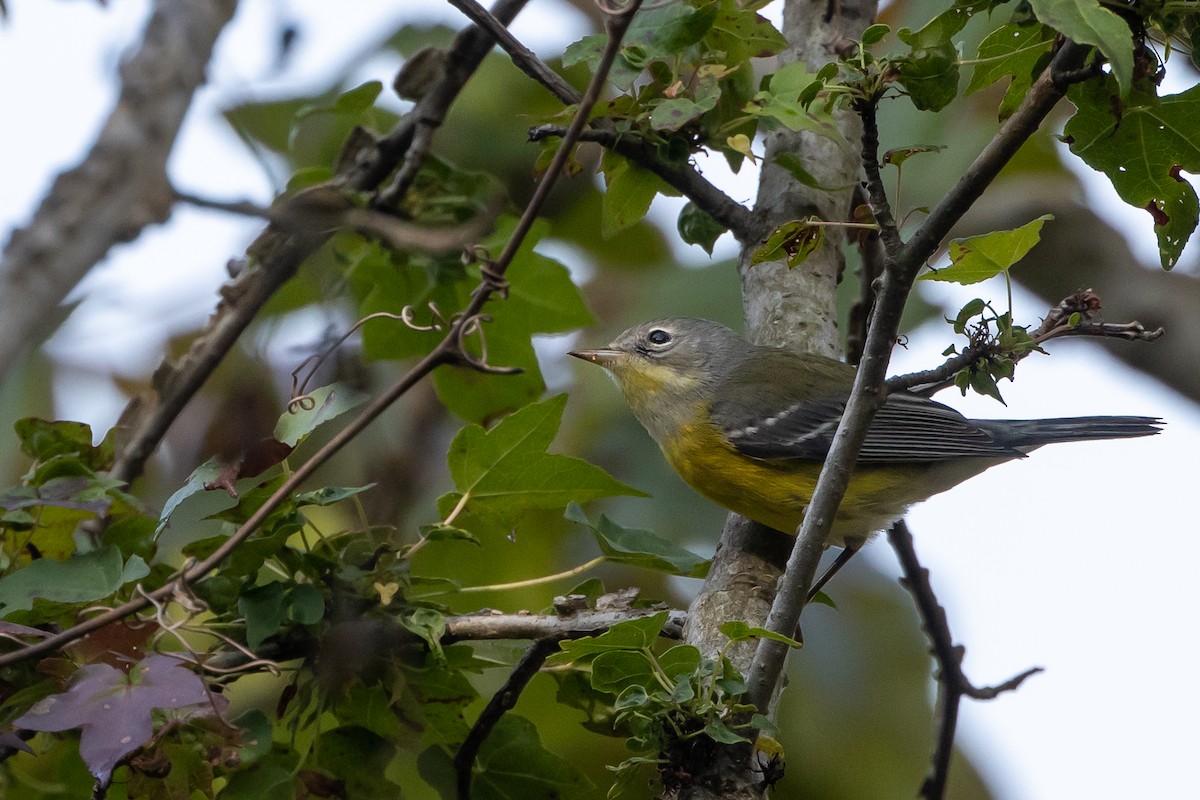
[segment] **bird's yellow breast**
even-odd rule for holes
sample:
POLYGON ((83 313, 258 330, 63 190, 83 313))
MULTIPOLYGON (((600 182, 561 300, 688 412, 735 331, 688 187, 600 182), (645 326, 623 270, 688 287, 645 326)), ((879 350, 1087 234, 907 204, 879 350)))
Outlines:
MULTIPOLYGON (((738 453, 715 426, 707 421, 707 412, 694 416, 663 444, 662 449, 669 463, 692 488, 725 508, 785 533, 794 534, 811 499, 821 467, 821 462, 797 459, 768 460, 752 458, 738 453)), ((921 491, 923 467, 889 466, 856 470, 835 521, 829 542, 840 545, 847 539, 864 540, 903 514, 908 505, 922 500, 941 488, 921 491)))

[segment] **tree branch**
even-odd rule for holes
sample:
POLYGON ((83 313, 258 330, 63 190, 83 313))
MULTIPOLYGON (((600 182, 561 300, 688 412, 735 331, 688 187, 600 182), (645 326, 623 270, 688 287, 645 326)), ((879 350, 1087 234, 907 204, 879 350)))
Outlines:
POLYGON ((535 81, 542 85, 565 105, 573 105, 580 102, 581 94, 519 41, 497 20, 474 0, 447 0, 456 8, 469 18, 475 24, 492 34, 497 43, 510 57, 515 65, 535 81))
MULTIPOLYGON (((1162 327, 1149 331, 1140 322, 1106 323, 1092 318, 1100 307, 1100 298, 1090 290, 1081 290, 1062 300, 1048 312, 1040 325, 1030 333, 1033 343, 1040 345, 1055 339, 1069 337, 1093 337, 1145 342, 1155 341, 1166 334, 1162 327), (1072 325, 1070 319, 1078 313, 1080 320, 1072 325)), ((998 343, 984 342, 977 345, 973 344, 935 368, 889 378, 886 385, 889 391, 910 390, 929 396, 949 386, 959 371, 1003 352, 998 343)), ((1023 352, 1004 354, 1014 361, 1019 361, 1038 351, 1031 349, 1023 352)))
POLYGON ((470 800, 474 763, 481 746, 504 714, 515 706, 522 692, 550 655, 558 649, 558 639, 542 639, 536 641, 529 647, 515 666, 504 684, 491 698, 479 716, 454 757, 458 800, 470 800))
POLYGON ((26 228, 12 232, 0 263, 0 319, 4 319, 4 335, 0 340, 0 378, 6 373, 26 347, 40 336, 45 322, 74 286, 114 245, 135 239, 146 226, 165 221, 170 215, 171 199, 165 165, 195 91, 203 84, 214 44, 235 10, 236 0, 157 0, 138 49, 122 64, 120 96, 85 159, 75 167, 59 175, 26 228))
MULTIPOLYGON (((749 209, 735 201, 703 177, 701 173, 689 164, 668 162, 661 159, 653 145, 635 134, 592 128, 581 134, 581 141, 596 142, 655 174, 732 232, 739 241, 749 241, 756 238, 762 232, 749 209)), ((553 125, 542 125, 529 130, 529 141, 536 142, 550 137, 563 136, 563 127, 553 125)))
POLYGON ((901 582, 913 596, 922 620, 923 628, 930 639, 932 652, 938 664, 937 678, 939 689, 939 717, 929 774, 922 785, 919 796, 925 800, 941 800, 945 793, 960 703, 963 696, 975 699, 992 699, 1004 692, 1014 690, 1030 676, 1043 670, 1039 667, 1033 667, 994 687, 975 687, 964 674, 961 667, 964 648, 954 645, 945 612, 938 602, 930 583, 928 570, 922 567, 916 555, 912 537, 905 522, 901 519, 888 530, 888 538, 900 561, 904 575, 901 582))
POLYGON ((892 214, 881 175, 878 156, 879 140, 877 121, 877 97, 859 102, 856 107, 863 125, 862 142, 862 156, 863 166, 866 177, 866 186, 873 214, 879 226, 879 237, 887 259, 895 259, 899 256, 903 243, 895 220, 892 214))

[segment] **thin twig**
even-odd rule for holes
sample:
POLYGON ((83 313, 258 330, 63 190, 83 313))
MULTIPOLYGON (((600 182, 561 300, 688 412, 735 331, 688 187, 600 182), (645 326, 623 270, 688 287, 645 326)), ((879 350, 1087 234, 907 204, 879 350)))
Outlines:
MULTIPOLYGON (((855 365, 861 360, 865 343, 868 325, 875 298, 875 283, 883 271, 885 258, 878 229, 855 235, 860 256, 859 281, 859 296, 852 305, 848 314, 846 344, 846 362, 855 365)), ((869 203, 861 185, 855 187, 851 204, 852 210, 869 203)))
MULTIPOLYGON (((1089 290, 1082 290, 1067 297, 1051 309, 1038 327, 1029 333, 1033 343, 1039 346, 1055 339, 1070 337, 1093 337, 1145 342, 1155 341, 1166 334, 1162 327, 1150 331, 1137 321, 1125 323, 1107 323, 1090 318, 1100 307, 1099 297, 1089 290), (1073 324, 1070 319, 1079 314, 1079 321, 1073 324)), ((886 382, 889 391, 910 390, 914 389, 920 394, 929 396, 952 385, 954 376, 963 369, 1003 353, 1000 345, 991 341, 970 345, 935 368, 893 377, 886 382)), ((1017 353, 1005 353, 1006 357, 1018 362, 1038 350, 1030 349, 1017 353)))
POLYGON ((990 687, 975 687, 962 671, 963 647, 954 645, 944 609, 937 600, 930 583, 928 570, 921 566, 916 554, 912 536, 905 522, 901 520, 893 524, 888 533, 888 538, 900 561, 904 575, 901 582, 913 596, 922 620, 922 625, 931 642, 931 651, 938 663, 937 678, 939 689, 938 705, 939 709, 934 751, 931 756, 930 771, 921 787, 919 795, 924 800, 940 800, 944 797, 954 742, 959 709, 962 697, 985 700, 1015 689, 1030 676, 1043 670, 1039 667, 1033 667, 996 686, 990 687))
POLYGON ((866 187, 872 212, 879 226, 879 238, 882 244, 887 258, 893 260, 899 257, 903 243, 887 197, 881 174, 878 152, 879 146, 879 137, 877 121, 877 98, 859 101, 855 106, 863 125, 862 140, 862 161, 866 179, 866 187))
POLYGON ((543 639, 534 642, 526 651, 513 669, 505 683, 491 698, 479 716, 454 758, 457 780, 457 800, 470 800, 474 762, 482 745, 506 712, 514 707, 524 689, 541 668, 547 658, 558 649, 559 639, 543 639))
MULTIPOLYGON (((702 176, 700 172, 687 162, 667 162, 660 157, 655 146, 635 134, 592 128, 582 132, 580 140, 598 143, 655 174, 732 232, 739 241, 750 241, 762 232, 751 211, 731 198, 702 176)), ((564 135, 566 129, 553 125, 543 125, 530 129, 530 142, 564 135)))
POLYGON ((580 102, 582 96, 572 86, 519 41, 497 20, 485 9, 473 0, 449 0, 450 4, 459 10, 477 25, 492 34, 498 44, 510 57, 515 65, 535 81, 542 85, 565 105, 573 105, 580 102))

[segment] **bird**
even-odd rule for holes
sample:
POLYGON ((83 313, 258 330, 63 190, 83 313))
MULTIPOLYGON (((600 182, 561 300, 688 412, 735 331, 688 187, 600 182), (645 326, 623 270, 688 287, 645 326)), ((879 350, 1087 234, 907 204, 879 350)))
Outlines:
MULTIPOLYGON (((570 355, 605 368, 621 390, 631 411, 660 448, 669 464, 694 490, 721 506, 775 530, 793 535, 800 524, 849 397, 856 372, 855 367, 827 357, 751 343, 724 325, 698 318, 678 317, 650 321, 627 329, 605 348, 572 350, 570 355)), ((891 391, 872 420, 826 544, 855 550, 906 513, 907 509, 998 464, 1023 457, 1042 445, 1063 442, 1140 437, 1159 433, 1160 418, 1140 416, 1099 416, 1022 420, 970 419, 948 406, 910 391, 891 391)))

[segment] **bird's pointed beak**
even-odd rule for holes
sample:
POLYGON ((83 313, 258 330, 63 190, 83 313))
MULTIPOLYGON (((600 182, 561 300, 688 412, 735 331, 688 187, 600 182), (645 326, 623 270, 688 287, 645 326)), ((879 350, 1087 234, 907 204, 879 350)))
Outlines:
POLYGON ((583 350, 569 351, 568 355, 596 364, 607 369, 611 367, 621 355, 621 351, 613 349, 593 349, 589 350, 583 350))

